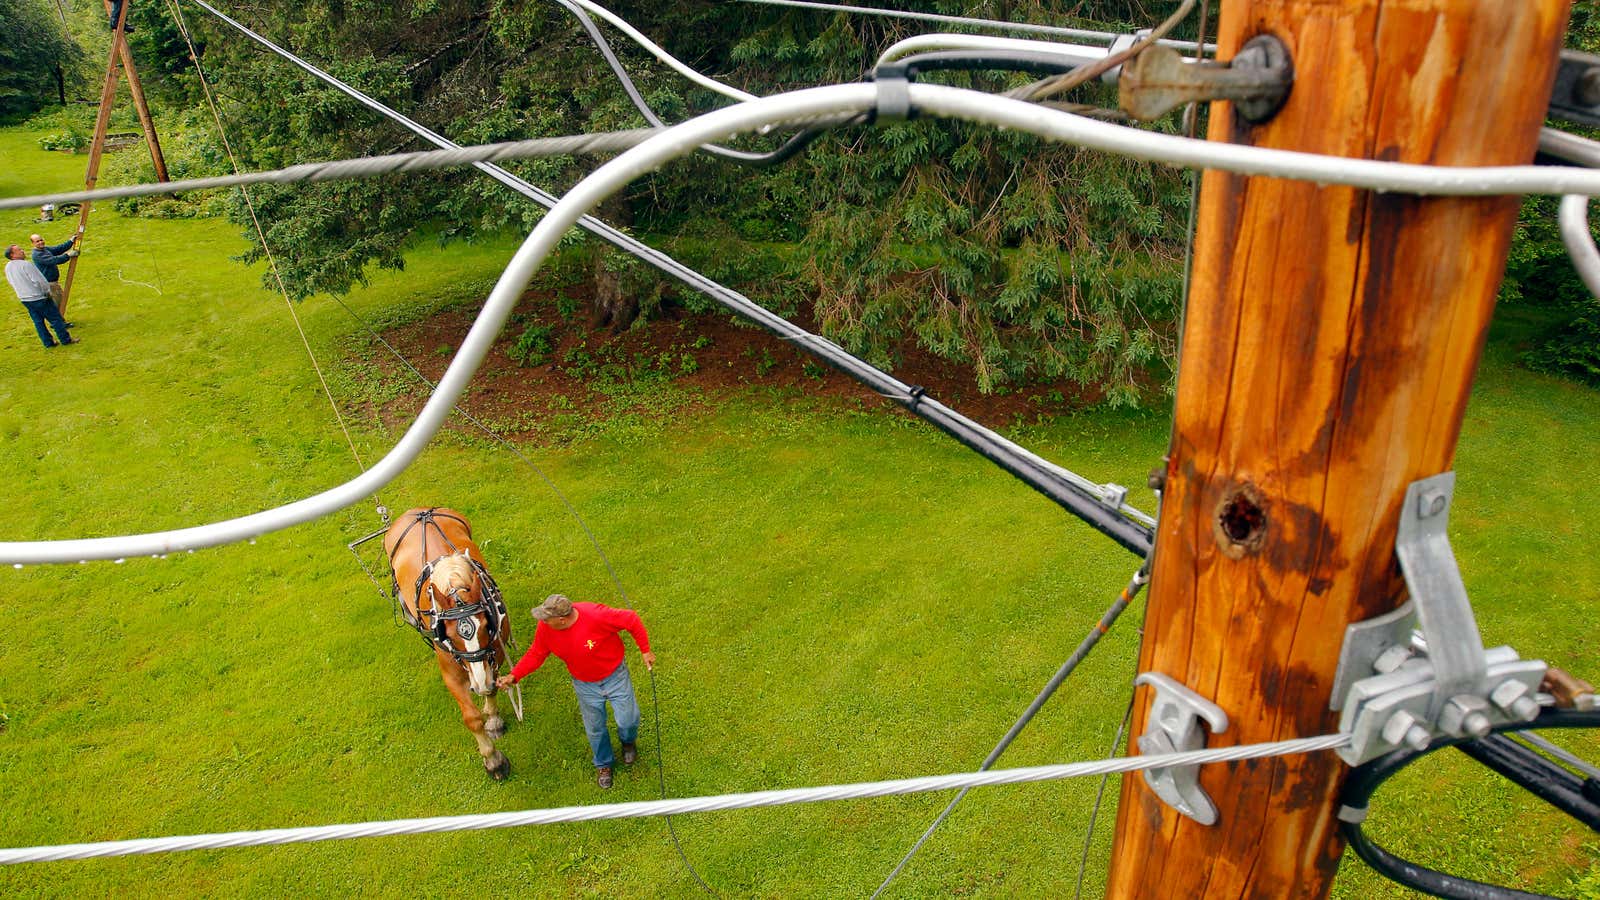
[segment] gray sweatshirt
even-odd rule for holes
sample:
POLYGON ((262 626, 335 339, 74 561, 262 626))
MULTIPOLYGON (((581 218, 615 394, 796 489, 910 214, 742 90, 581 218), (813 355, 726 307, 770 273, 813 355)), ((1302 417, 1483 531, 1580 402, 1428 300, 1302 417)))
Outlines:
POLYGON ((34 263, 26 259, 7 261, 5 268, 6 277, 21 302, 28 302, 49 297, 49 284, 34 263))

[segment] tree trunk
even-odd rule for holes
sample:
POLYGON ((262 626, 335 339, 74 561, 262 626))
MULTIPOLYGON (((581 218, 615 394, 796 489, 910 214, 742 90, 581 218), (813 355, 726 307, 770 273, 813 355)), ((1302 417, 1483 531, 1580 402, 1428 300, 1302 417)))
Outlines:
MULTIPOLYGON (((597 242, 591 263, 590 328, 609 327, 613 334, 620 333, 632 325, 639 313, 640 307, 637 299, 626 291, 617 272, 608 267, 608 261, 612 260, 614 252, 608 247, 597 242)), ((597 216, 619 228, 631 226, 633 219, 631 207, 624 199, 613 196, 600 205, 597 216)))

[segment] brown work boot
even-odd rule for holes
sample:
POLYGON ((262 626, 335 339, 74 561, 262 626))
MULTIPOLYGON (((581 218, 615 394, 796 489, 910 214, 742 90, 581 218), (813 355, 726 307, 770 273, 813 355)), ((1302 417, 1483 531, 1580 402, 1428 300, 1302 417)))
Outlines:
POLYGON ((621 744, 622 753, 621 760, 624 765, 631 765, 635 763, 638 756, 636 743, 631 742, 621 744))
POLYGON ((611 766, 603 766, 596 769, 598 786, 602 789, 608 789, 612 787, 613 781, 613 774, 611 766))

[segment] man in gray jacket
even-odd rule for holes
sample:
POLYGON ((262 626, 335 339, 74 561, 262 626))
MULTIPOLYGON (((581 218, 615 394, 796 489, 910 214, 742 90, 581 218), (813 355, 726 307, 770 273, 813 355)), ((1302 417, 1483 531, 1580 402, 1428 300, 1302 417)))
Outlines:
POLYGON ((71 336, 67 326, 50 295, 49 284, 34 263, 28 260, 20 245, 12 244, 6 250, 5 274, 8 281, 29 314, 45 348, 52 348, 58 345, 46 327, 47 321, 62 345, 77 343, 71 336))
POLYGON ((47 245, 40 234, 30 235, 30 242, 34 248, 31 255, 32 260, 49 284, 51 298, 59 309, 65 297, 60 282, 59 266, 69 262, 79 252, 73 247, 83 232, 81 227, 68 241, 53 246, 47 245))

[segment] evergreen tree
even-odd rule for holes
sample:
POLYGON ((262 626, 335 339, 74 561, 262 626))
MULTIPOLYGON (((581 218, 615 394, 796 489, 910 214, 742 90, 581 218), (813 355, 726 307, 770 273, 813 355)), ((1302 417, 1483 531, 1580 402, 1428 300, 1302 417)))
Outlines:
POLYGON ((0 0, 0 119, 10 119, 26 115, 51 102, 65 102, 66 82, 82 57, 81 49, 66 35, 57 9, 47 6, 45 0, 0 0))
MULTIPOLYGON (((972 366, 983 390, 1030 378, 1065 376, 1102 389, 1113 402, 1133 402, 1164 378, 1161 367, 1172 344, 1188 186, 1181 172, 958 123, 913 121, 876 129, 841 129, 780 169, 752 170, 700 155, 635 183, 597 212, 617 226, 668 237, 664 249, 782 313, 806 313, 844 346, 884 366, 912 344, 972 366)), ((252 8, 248 23, 341 78, 464 144, 637 126, 643 123, 575 18, 553 2, 484 4, 459 0, 289 2, 265 0, 252 8)), ((255 197, 287 283, 295 294, 348 290, 370 265, 400 267, 403 248, 425 228, 457 240, 492 228, 532 228, 542 209, 471 171, 257 190, 255 197)), ((631 23, 699 70, 759 94, 862 78, 882 48, 911 30, 894 20, 740 4, 641 0, 618 9, 631 23)), ((205 42, 202 60, 226 100, 234 139, 252 168, 418 148, 419 140, 195 13, 188 20, 205 42)), ((705 309, 708 302, 663 283, 655 274, 590 242, 597 320, 618 326, 666 301, 705 309)), ((728 101, 687 82, 622 38, 612 44, 658 115, 672 123, 728 101)), ((554 159, 513 163, 508 168, 558 195, 590 169, 592 161, 554 159)), ((934 3, 935 10, 1060 23, 1063 17, 1035 0, 968 8, 934 3)), ((1029 80, 1020 74, 941 74, 946 83, 994 91, 1029 80)), ((1082 15, 1151 21, 1135 3, 1081 4, 1082 15)), ((1112 97, 1089 87, 1084 98, 1108 104, 1112 97)), ((773 145, 771 138, 739 141, 752 150, 773 145)))

